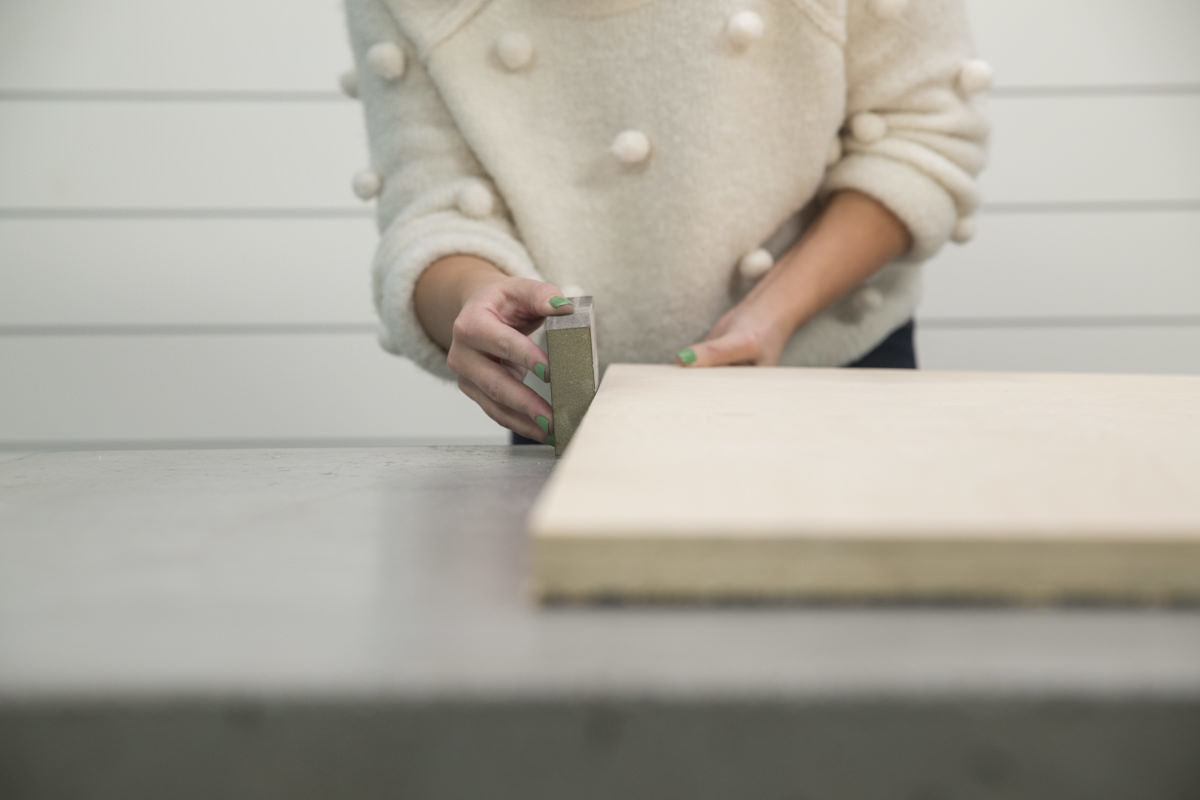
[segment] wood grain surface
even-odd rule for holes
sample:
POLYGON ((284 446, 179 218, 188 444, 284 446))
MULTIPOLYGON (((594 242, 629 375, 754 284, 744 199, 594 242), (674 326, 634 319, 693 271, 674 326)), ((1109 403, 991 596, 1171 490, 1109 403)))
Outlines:
POLYGON ((726 597, 957 598, 1038 601, 1082 598, 1145 601, 1200 599, 1200 377, 726 368, 703 370, 620 364, 609 367, 587 417, 531 513, 533 585, 540 597, 701 599, 726 597))

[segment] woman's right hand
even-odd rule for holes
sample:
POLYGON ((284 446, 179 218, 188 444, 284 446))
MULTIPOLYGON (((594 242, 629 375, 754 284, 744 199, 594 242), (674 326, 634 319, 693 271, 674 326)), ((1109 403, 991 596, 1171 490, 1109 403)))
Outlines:
POLYGON ((524 383, 526 371, 547 382, 550 378, 550 360, 529 337, 547 316, 571 313, 575 307, 568 303, 557 286, 525 278, 511 278, 489 261, 470 255, 461 254, 443 257, 429 266, 417 281, 413 298, 418 318, 429 337, 447 350, 446 363, 458 378, 458 387, 499 424, 535 441, 546 441, 554 424, 548 403, 524 383))
POLYGON ((546 353, 528 337, 548 316, 572 313, 573 307, 554 285, 536 280, 504 276, 481 283, 467 297, 453 323, 447 365, 458 377, 459 389, 478 404, 495 422, 528 438, 553 444, 551 406, 523 382, 526 372, 532 372, 543 381, 549 381, 549 365, 546 353))

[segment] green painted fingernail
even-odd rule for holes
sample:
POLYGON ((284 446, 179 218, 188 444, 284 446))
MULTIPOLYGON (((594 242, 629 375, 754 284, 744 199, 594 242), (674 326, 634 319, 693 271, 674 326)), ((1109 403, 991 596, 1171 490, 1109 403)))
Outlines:
POLYGON ((548 435, 546 438, 544 443, 547 445, 554 446, 556 443, 554 435, 548 435))
POLYGON ((549 300, 551 306, 555 309, 557 309, 563 306, 572 304, 572 301, 564 297, 556 296, 549 300))
POLYGON ((538 415, 535 420, 538 425, 543 431, 545 433, 549 433, 549 420, 544 416, 538 415))
POLYGON ((546 368, 545 364, 541 363, 537 363, 534 368, 534 373, 541 381, 546 382, 545 372, 546 374, 546 368))
POLYGON ((696 356, 694 352, 690 347, 679 351, 676 356, 683 364, 688 365, 694 363, 696 360, 696 356))

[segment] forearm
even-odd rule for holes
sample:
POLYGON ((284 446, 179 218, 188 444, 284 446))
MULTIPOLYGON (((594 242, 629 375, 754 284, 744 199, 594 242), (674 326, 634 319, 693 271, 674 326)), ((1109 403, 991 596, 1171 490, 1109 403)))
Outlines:
POLYGON ((440 259, 425 269, 415 286, 414 300, 417 316, 426 333, 447 351, 451 345, 454 322, 467 299, 476 289, 487 283, 504 279, 505 274, 489 261, 474 256, 458 254, 440 259))
POLYGON ((855 191, 842 191, 835 195, 811 227, 742 301, 755 307, 790 333, 909 248, 912 242, 908 230, 889 210, 871 197, 855 191))

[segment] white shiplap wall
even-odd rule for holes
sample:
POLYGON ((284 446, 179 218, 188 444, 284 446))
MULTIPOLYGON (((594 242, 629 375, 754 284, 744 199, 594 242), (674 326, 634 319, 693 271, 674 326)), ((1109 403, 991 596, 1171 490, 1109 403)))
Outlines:
MULTIPOLYGON (((335 92, 335 77, 349 62, 338 0, 298 3, 289 0, 43 0, 0 7, 0 446, 195 443, 226 444, 468 439, 502 442, 503 433, 457 392, 377 349, 366 267, 376 239, 369 212, 348 193, 348 177, 366 158, 359 108, 335 92)), ((979 236, 970 247, 951 248, 930 267, 920 326, 921 360, 930 368, 1200 372, 1200 55, 1194 46, 1200 8, 1193 0, 972 0, 969 4, 981 53, 997 67, 1000 84, 987 103, 996 128, 979 236)))

